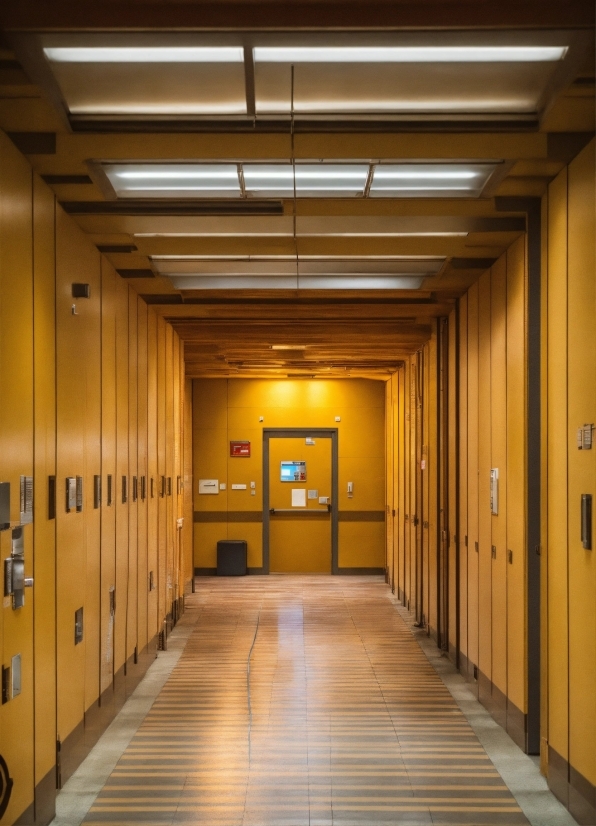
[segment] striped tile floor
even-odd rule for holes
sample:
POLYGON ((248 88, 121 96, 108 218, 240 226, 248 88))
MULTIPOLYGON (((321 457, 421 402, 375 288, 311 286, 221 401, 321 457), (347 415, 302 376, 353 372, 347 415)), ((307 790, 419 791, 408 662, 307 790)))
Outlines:
POLYGON ((506 824, 512 826, 528 823, 464 717, 395 608, 386 585, 379 577, 278 576, 197 579, 197 593, 188 598, 184 621, 196 624, 177 666, 86 817, 86 825, 201 824, 219 826, 359 826, 363 824, 506 824))

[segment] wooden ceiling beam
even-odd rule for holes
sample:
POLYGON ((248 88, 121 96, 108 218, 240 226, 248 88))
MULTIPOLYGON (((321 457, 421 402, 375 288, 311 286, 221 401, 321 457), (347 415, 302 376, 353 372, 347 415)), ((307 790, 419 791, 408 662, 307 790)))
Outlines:
POLYGON ((81 3, 76 0, 20 0, 19 3, 5 3, 0 13, 0 23, 7 30, 47 30, 51 31, 136 29, 149 30, 254 30, 256 20, 261 30, 314 29, 340 29, 344 31, 399 28, 444 29, 535 27, 589 27, 594 25, 594 5, 588 0, 568 0, 564 3, 546 3, 542 0, 503 0, 497 4, 489 0, 400 0, 293 0, 205 0, 191 3, 172 0, 166 3, 149 0, 115 0, 99 3, 81 3))

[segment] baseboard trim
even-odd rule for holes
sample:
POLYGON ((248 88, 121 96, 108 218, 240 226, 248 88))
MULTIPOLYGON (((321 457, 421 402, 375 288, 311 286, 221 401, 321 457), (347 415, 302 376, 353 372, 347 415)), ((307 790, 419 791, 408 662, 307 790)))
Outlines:
POLYGON ((56 767, 55 764, 36 786, 35 791, 35 820, 36 826, 48 826, 54 818, 56 813, 56 767))
POLYGON ((548 749, 548 781, 549 787, 553 793, 566 807, 581 826, 592 826, 596 821, 596 787, 579 772, 549 744, 548 749))
POLYGON ((127 700, 136 688, 157 656, 157 635, 155 635, 137 656, 137 663, 133 653, 114 675, 113 681, 87 709, 82 720, 60 745, 60 781, 62 785, 67 781, 82 762, 122 708, 127 700))

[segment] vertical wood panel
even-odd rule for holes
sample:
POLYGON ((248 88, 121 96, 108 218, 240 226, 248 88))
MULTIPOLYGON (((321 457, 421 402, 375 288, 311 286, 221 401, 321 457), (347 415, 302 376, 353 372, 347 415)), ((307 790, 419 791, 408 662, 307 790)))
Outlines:
MULTIPOLYGON (((27 163, 4 135, 0 133, 0 374, 3 380, 0 395, 0 480, 11 484, 11 521, 19 522, 20 508, 19 503, 20 475, 32 475, 34 466, 33 443, 33 296, 32 173, 27 163)), ((15 818, 33 802, 34 771, 33 612, 34 596, 27 590, 25 606, 17 611, 2 609, 0 651, 3 663, 9 663, 12 656, 21 653, 22 682, 23 690, 19 697, 0 707, 0 732, 2 736, 2 753, 11 769, 11 774, 20 781, 15 784, 6 817, 15 818)), ((26 576, 33 575, 33 525, 27 525, 24 530, 26 576)), ((11 551, 11 530, 0 532, 1 559, 8 557, 11 551)))
POLYGON ((476 550, 479 537, 478 509, 479 505, 478 484, 479 396, 478 382, 479 378, 478 334, 479 325, 478 318, 478 284, 474 284, 468 291, 468 399, 467 409, 468 435, 468 473, 468 509, 467 513, 468 533, 468 581, 468 648, 469 674, 472 674, 473 666, 478 664, 478 551, 476 550))
POLYGON ((34 334, 34 476, 35 483, 34 512, 34 578, 38 584, 36 591, 34 613, 35 673, 35 784, 40 783, 48 773, 54 771, 56 732, 56 681, 55 677, 56 637, 55 571, 56 567, 55 521, 48 519, 48 477, 56 473, 55 318, 55 279, 54 194, 35 175, 33 192, 34 334))
POLYGON ((111 686, 114 675, 114 617, 111 610, 110 590, 116 587, 116 503, 118 480, 116 458, 116 281, 118 277, 114 269, 106 260, 102 258, 102 318, 101 341, 102 375, 102 417, 101 462, 102 496, 101 519, 101 609, 100 613, 101 647, 100 690, 105 691, 111 686), (108 475, 112 481, 112 502, 108 504, 108 475))
POLYGON ((507 675, 509 700, 521 711, 525 713, 527 709, 527 640, 526 604, 527 600, 526 579, 526 389, 526 253, 525 238, 520 238, 507 252, 507 487, 506 496, 507 518, 507 550, 512 552, 512 561, 507 563, 507 586, 508 660, 507 675))
POLYGON ((426 533, 427 539, 427 567, 428 571, 427 584, 427 611, 429 630, 438 639, 440 623, 438 614, 439 596, 439 585, 438 581, 440 573, 439 549, 437 539, 439 527, 438 522, 438 485, 439 473, 438 438, 439 375, 438 364, 438 355, 439 345, 436 327, 428 344, 428 359, 425 372, 426 376, 425 417, 427 424, 427 467, 425 472, 427 484, 427 510, 425 518, 428 525, 426 533))
POLYGON ((137 526, 138 558, 137 581, 138 607, 137 640, 139 652, 143 651, 148 642, 148 553, 147 526, 148 500, 141 498, 141 477, 147 478, 147 464, 148 434, 147 419, 148 415, 147 334, 148 306, 135 295, 137 310, 137 362, 138 368, 137 391, 138 402, 137 409, 137 471, 139 479, 139 497, 137 503, 137 526))
POLYGON ((70 219, 58 208, 56 218, 56 264, 57 442, 57 507, 56 530, 57 552, 57 666, 58 736, 63 742, 82 721, 85 709, 86 641, 74 646, 75 611, 84 606, 86 582, 86 537, 85 512, 66 511, 65 482, 67 477, 84 476, 85 467, 86 415, 86 380, 85 369, 86 347, 85 325, 89 311, 81 299, 77 303, 78 316, 73 315, 72 282, 82 280, 82 274, 91 269, 94 256, 70 219), (77 572, 77 588, 72 588, 73 572, 77 572))
POLYGON ((576 429, 584 424, 596 422, 596 339, 594 335, 596 296, 594 189, 594 140, 590 145, 570 164, 568 182, 568 329, 568 512, 569 592, 572 597, 569 602, 569 756, 571 765, 592 784, 596 785, 596 704, 594 694, 596 679, 596 552, 582 549, 579 514, 582 493, 596 495, 596 451, 577 451, 576 429))
POLYGON ((120 278, 116 278, 115 308, 116 314, 116 475, 114 482, 114 499, 116 515, 116 606, 114 622, 114 671, 118 672, 125 664, 127 657, 128 578, 129 574, 128 529, 129 503, 123 501, 122 490, 122 479, 126 478, 130 497, 128 443, 129 413, 129 390, 128 285, 120 278))
POLYGON ((158 397, 157 316, 153 308, 149 308, 147 319, 147 362, 148 366, 147 377, 147 428, 148 434, 147 457, 147 471, 148 475, 147 486, 147 520, 148 570, 150 576, 153 572, 153 589, 148 593, 147 610, 147 636, 150 641, 159 632, 158 601, 159 563, 158 559, 159 545, 158 516, 158 397))
MULTIPOLYGON (((86 580, 84 595, 81 599, 84 603, 85 689, 85 710, 89 709, 98 699, 100 690, 100 637, 101 545, 100 540, 101 522, 100 509, 94 507, 93 477, 101 472, 101 283, 100 257, 96 247, 83 237, 88 265, 82 266, 82 255, 79 264, 79 272, 71 272, 72 281, 79 279, 90 285, 90 298, 77 300, 77 312, 81 313, 84 326, 80 333, 79 346, 82 350, 83 370, 80 374, 85 376, 84 437, 84 451, 81 472, 83 476, 86 580)), ((72 227, 78 233, 79 228, 72 227)))
POLYGON ((157 467, 156 490, 158 510, 158 625, 164 619, 169 609, 166 605, 168 588, 167 575, 167 541, 166 500, 162 492, 162 476, 165 480, 166 470, 166 350, 165 346, 166 334, 166 322, 159 316, 157 323, 156 353, 157 357, 157 434, 158 438, 157 447, 157 467))
POLYGON ((128 560, 127 591, 126 642, 126 661, 133 656, 137 647, 138 631, 137 627, 138 619, 138 478, 138 317, 138 300, 136 292, 128 285, 128 456, 129 495, 128 500, 128 541, 127 554, 128 560), (135 478, 137 482, 137 493, 135 497, 135 478))
POLYGON ((462 663, 462 670, 465 670, 468 656, 468 541, 468 390, 468 296, 464 295, 459 301, 459 414, 458 418, 459 436, 459 519, 458 549, 460 564, 460 574, 458 583, 460 604, 460 650, 466 659, 462 663))
POLYGON ((505 724, 507 685, 507 499, 507 358, 506 350, 507 330, 507 256, 501 256, 491 271, 491 467, 498 469, 498 514, 491 516, 491 543, 495 550, 495 556, 492 560, 491 601, 492 683, 498 690, 493 697, 494 708, 499 710, 499 723, 505 724))
POLYGON ((457 347, 458 319, 456 313, 452 312, 448 319, 448 372, 446 386, 447 401, 448 475, 447 481, 448 493, 448 517, 447 521, 448 537, 448 639, 447 644, 452 657, 455 658, 457 649, 459 620, 458 608, 459 568, 459 551, 458 547, 459 537, 457 529, 459 492, 458 487, 458 391, 458 358, 457 347))
POLYGON ((492 572, 490 494, 491 439, 491 290, 490 271, 486 271, 479 280, 479 308, 478 349, 479 353, 478 370, 478 426, 479 430, 478 441, 478 636, 479 697, 486 693, 490 696, 490 687, 486 682, 492 680, 492 658, 491 607, 492 596, 491 579, 492 572))

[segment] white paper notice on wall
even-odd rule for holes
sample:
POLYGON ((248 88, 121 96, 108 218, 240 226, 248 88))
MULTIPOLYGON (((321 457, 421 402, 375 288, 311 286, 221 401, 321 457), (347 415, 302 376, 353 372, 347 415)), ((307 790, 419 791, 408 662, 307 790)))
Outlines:
POLYGON ((306 489, 292 489, 292 507, 306 507, 306 489))
POLYGON ((199 479, 199 494, 218 494, 219 490, 219 485, 218 480, 210 479, 199 479))

